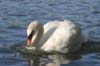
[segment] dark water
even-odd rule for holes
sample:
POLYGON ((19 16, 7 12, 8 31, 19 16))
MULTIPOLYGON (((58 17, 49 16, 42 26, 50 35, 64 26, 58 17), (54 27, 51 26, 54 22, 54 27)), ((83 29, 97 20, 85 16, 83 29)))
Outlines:
MULTIPOLYGON (((19 56, 16 57, 15 54, 15 52, 10 50, 9 47, 10 46, 17 44, 21 42, 25 42, 26 40, 26 28, 29 23, 34 20, 44 23, 45 23, 49 21, 56 20, 67 20, 65 19, 71 20, 79 24, 82 30, 84 35, 86 36, 86 40, 96 41, 100 41, 100 0, 0 0, 0 66, 26 66, 26 60, 23 58, 19 56)), ((83 54, 82 58, 78 59, 79 60, 75 60, 71 63, 67 65, 69 66, 100 66, 100 54, 98 53, 92 53, 84 55, 83 54)), ((64 66, 66 65, 61 65, 64 66)))

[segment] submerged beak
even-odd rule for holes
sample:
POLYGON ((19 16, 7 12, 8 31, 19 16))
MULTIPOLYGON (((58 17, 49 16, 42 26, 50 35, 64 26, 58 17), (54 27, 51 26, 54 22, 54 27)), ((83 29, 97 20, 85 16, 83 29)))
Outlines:
POLYGON ((30 40, 28 37, 27 41, 27 45, 28 47, 32 46, 31 38, 30 40))

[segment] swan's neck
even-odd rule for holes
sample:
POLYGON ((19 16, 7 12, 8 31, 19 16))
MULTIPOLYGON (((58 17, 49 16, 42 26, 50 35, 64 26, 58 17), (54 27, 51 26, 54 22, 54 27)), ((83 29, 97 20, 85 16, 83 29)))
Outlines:
POLYGON ((34 36, 32 38, 32 45, 38 47, 39 47, 39 44, 41 39, 43 35, 44 29, 43 31, 43 26, 40 24, 36 29, 34 36))

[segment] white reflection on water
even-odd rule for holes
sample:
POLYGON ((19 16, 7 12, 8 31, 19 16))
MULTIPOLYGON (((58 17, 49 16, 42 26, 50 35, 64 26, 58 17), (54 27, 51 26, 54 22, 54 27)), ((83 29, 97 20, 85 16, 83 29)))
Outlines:
POLYGON ((80 59, 81 58, 80 53, 64 54, 55 54, 47 55, 43 54, 39 55, 27 54, 23 54, 22 52, 21 56, 22 54, 22 57, 26 58, 26 64, 29 66, 61 66, 61 64, 67 64, 74 60, 80 59))
POLYGON ((59 54, 50 55, 46 56, 48 55, 36 56, 34 56, 30 57, 32 56, 25 57, 23 57, 27 59, 26 64, 27 62, 27 66, 85 66, 83 65, 89 66, 93 65, 94 66, 99 66, 100 64, 99 65, 100 61, 99 62, 100 58, 100 54, 97 53, 97 54, 92 53, 84 55, 81 55, 76 53, 76 54, 69 55, 65 55, 59 54), (30 59, 30 63, 29 61, 30 59))

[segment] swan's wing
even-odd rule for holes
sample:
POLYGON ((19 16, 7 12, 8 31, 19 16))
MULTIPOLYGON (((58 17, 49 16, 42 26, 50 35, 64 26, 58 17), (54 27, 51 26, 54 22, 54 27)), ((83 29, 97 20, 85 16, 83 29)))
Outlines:
POLYGON ((42 38, 40 42, 41 45, 43 45, 51 36, 57 28, 57 25, 60 24, 56 21, 52 21, 54 22, 49 22, 45 24, 44 23, 43 29, 44 27, 44 33, 42 38))
POLYGON ((74 51, 78 49, 79 49, 81 40, 81 35, 79 34, 81 34, 80 30, 78 26, 71 22, 59 22, 59 24, 55 31, 54 31, 52 35, 50 35, 48 39, 41 48, 46 51, 56 51, 65 53, 74 51))

